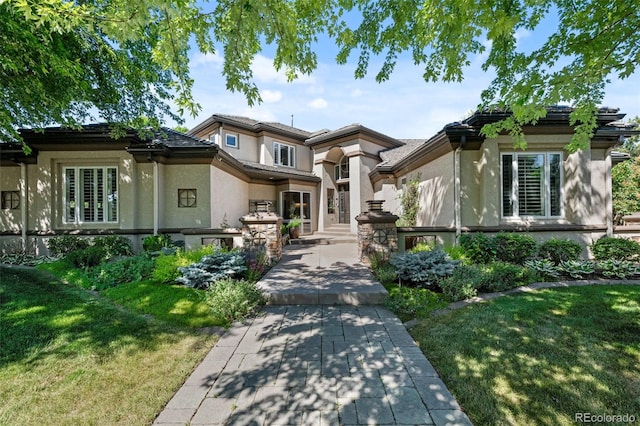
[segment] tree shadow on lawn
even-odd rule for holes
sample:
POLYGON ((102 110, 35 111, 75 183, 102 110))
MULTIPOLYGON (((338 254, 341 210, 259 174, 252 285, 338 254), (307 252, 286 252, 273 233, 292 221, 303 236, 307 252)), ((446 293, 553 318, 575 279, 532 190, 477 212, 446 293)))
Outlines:
POLYGON ((100 299, 88 292, 63 284, 51 275, 37 271, 29 271, 0 268, 0 343, 0 368, 12 362, 32 363, 51 355, 62 358, 88 352, 100 358, 124 347, 126 351, 153 350, 158 344, 180 338, 178 333, 172 334, 167 326, 123 310, 100 299))
POLYGON ((426 320, 411 332, 475 424, 573 424, 576 420, 576 413, 640 415, 640 288, 628 286, 593 286, 567 289, 545 290, 530 294, 504 297, 487 304, 476 305, 445 316, 426 320))

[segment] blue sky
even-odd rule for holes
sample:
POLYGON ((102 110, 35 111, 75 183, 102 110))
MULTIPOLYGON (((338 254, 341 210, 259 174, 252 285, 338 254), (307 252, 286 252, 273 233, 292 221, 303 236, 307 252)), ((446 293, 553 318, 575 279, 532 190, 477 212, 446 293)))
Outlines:
MULTIPOLYGON (((222 58, 216 55, 206 56, 194 51, 191 55, 191 70, 195 83, 193 93, 202 110, 197 117, 186 117, 185 127, 191 128, 214 113, 239 115, 265 121, 275 121, 290 125, 293 116, 293 126, 311 131, 325 128, 334 129, 353 123, 359 123, 395 138, 429 138, 448 123, 461 120, 479 105, 482 90, 490 84, 493 75, 481 71, 483 56, 474 58, 470 67, 466 69, 464 82, 458 83, 428 83, 423 80, 421 67, 416 65, 407 57, 401 57, 390 79, 382 84, 374 80, 382 58, 372 58, 367 78, 356 80, 353 73, 358 60, 354 55, 346 65, 336 65, 335 60, 337 49, 327 41, 317 45, 318 68, 312 75, 304 76, 288 84, 284 73, 274 70, 268 48, 254 60, 253 69, 255 80, 263 99, 262 104, 250 108, 242 94, 228 92, 221 74, 222 58)), ((630 118, 640 115, 640 70, 624 81, 614 79, 607 89, 603 106, 618 107, 630 118)), ((541 35, 550 29, 548 25, 533 33, 525 31, 518 32, 518 40, 523 49, 529 49, 542 39, 541 35)))

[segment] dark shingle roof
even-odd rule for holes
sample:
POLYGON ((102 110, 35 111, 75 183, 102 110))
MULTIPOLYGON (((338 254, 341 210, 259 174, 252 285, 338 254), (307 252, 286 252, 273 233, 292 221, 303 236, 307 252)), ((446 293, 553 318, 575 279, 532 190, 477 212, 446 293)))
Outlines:
POLYGON ((270 130, 288 134, 299 137, 307 138, 313 133, 308 131, 291 126, 276 122, 269 122, 261 121, 241 116, 218 114, 214 114, 211 118, 217 121, 225 122, 230 124, 234 124, 248 129, 253 131, 270 130))
POLYGON ((283 174, 308 178, 318 178, 314 173, 310 172, 303 171, 291 168, 274 166, 262 164, 244 160, 239 160, 245 169, 252 169, 283 174))
POLYGON ((152 143, 157 144, 161 144, 169 148, 182 148, 209 147, 213 145, 211 142, 192 136, 188 135, 166 127, 161 127, 163 128, 153 131, 152 143))
POLYGON ((379 156, 383 161, 379 164, 382 166, 392 167, 399 162, 408 157, 428 141, 428 139, 400 139, 400 142, 404 142, 404 145, 386 150, 380 152, 379 156))

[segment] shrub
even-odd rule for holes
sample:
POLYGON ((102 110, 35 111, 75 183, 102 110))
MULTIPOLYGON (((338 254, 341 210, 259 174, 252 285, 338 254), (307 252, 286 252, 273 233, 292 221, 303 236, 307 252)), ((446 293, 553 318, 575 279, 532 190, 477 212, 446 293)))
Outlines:
POLYGON ((390 284, 398 282, 398 276, 395 267, 389 264, 379 267, 373 270, 373 274, 380 283, 385 284, 390 284))
POLYGON ((454 245, 452 246, 446 246, 445 245, 444 250, 449 256, 452 260, 458 260, 462 262, 462 263, 466 263, 468 260, 465 254, 465 252, 464 248, 459 245, 454 245))
POLYGON ((562 261, 558 266, 558 270, 564 274, 574 279, 582 279, 587 278, 595 273, 595 265, 592 261, 568 260, 566 261, 562 261))
POLYGON ((269 269, 271 265, 267 256, 266 246, 262 245, 248 248, 244 252, 247 269, 245 273, 245 279, 251 282, 257 282, 269 269))
POLYGON ((390 260, 390 254, 385 251, 373 251, 369 253, 369 259, 371 270, 375 270, 388 264, 390 260))
POLYGON ((500 232, 493 239, 493 245, 496 251, 496 260, 522 265, 526 259, 535 258, 537 250, 537 242, 530 235, 508 232, 500 232))
POLYGON ((188 287, 200 289, 206 289, 213 283, 226 278, 236 278, 244 274, 247 269, 244 257, 242 253, 235 251, 217 251, 212 254, 204 257, 199 262, 186 267, 181 267, 177 269, 183 274, 175 280, 188 287))
POLYGON ((541 243, 538 249, 538 254, 540 258, 549 260, 557 265, 564 261, 577 261, 582 253, 582 247, 578 242, 567 239, 552 238, 542 243, 541 243))
POLYGON ((452 261, 444 251, 440 249, 433 249, 433 250, 414 253, 395 254, 389 261, 395 267, 399 278, 417 286, 433 285, 436 280, 452 274, 459 262, 457 261, 452 261))
POLYGON ((635 275, 638 275, 640 271, 637 264, 623 260, 609 259, 598 263, 597 268, 603 276, 608 278, 625 279, 631 278, 635 275))
POLYGON ((150 277, 152 273, 154 264, 154 260, 147 255, 142 254, 137 256, 120 259, 109 263, 105 263, 95 267, 90 272, 93 279, 93 287, 97 290, 102 290, 122 284, 133 282, 142 281, 150 277))
POLYGON ((254 283, 243 280, 237 281, 229 278, 225 278, 212 284, 207 291, 205 297, 205 301, 211 308, 213 315, 217 318, 224 321, 228 325, 235 321, 246 317, 266 303, 266 299, 261 289, 254 283))
POLYGON ((78 268, 88 268, 93 267, 98 265, 105 260, 105 252, 103 248, 94 246, 90 246, 84 249, 72 251, 65 256, 65 259, 73 265, 78 268))
POLYGON ((162 254, 155 259, 155 266, 152 275, 153 280, 161 283, 170 284, 175 282, 175 281, 180 275, 179 267, 185 267, 201 261, 203 257, 214 253, 215 249, 212 245, 204 246, 196 250, 189 251, 177 250, 175 254, 162 254))
POLYGON ((55 257, 62 257, 72 252, 87 249, 91 245, 89 239, 81 238, 75 235, 63 235, 56 237, 50 237, 47 241, 47 246, 51 255, 55 257))
POLYGON ((415 253, 425 251, 429 251, 433 249, 434 247, 432 244, 424 242, 420 242, 422 243, 419 243, 409 250, 410 253, 415 253))
POLYGON ((113 236, 106 236, 96 237, 93 241, 93 246, 102 248, 105 253, 105 257, 109 259, 116 256, 129 256, 134 255, 131 242, 128 238, 121 236, 113 236))
POLYGON ((464 254, 472 263, 481 264, 488 263, 496 259, 496 249, 493 238, 482 233, 478 233, 476 234, 463 234, 460 236, 459 243, 463 250, 464 254))
POLYGON ((534 282, 539 281, 539 277, 535 271, 525 267, 506 262, 495 261, 488 265, 481 267, 482 275, 478 290, 482 292, 496 292, 508 290, 517 287, 530 284, 534 282))
POLYGON ((434 310, 446 306, 446 303, 443 303, 442 297, 435 293, 427 289, 423 289, 406 287, 398 287, 390 291, 390 295, 385 302, 385 306, 397 315, 401 321, 405 322, 415 318, 426 318, 434 310))
POLYGON ((156 252, 160 251, 164 247, 170 247, 172 244, 172 240, 169 234, 162 234, 160 235, 152 235, 148 236, 143 239, 143 250, 150 252, 156 252))
POLYGON ((614 259, 630 261, 635 260, 640 256, 640 244, 632 240, 623 238, 607 237, 605 236, 596 241, 591 248, 595 259, 599 261, 614 259))
POLYGON ((524 266, 536 272, 540 277, 546 281, 552 281, 557 279, 560 274, 558 270, 554 264, 550 260, 546 259, 532 259, 524 262, 524 266))
POLYGON ((482 283, 483 274, 479 266, 475 265, 462 265, 455 269, 455 270, 451 276, 441 280, 438 284, 445 296, 452 301, 457 301, 467 299, 476 296, 478 292, 478 288, 481 287, 482 283))

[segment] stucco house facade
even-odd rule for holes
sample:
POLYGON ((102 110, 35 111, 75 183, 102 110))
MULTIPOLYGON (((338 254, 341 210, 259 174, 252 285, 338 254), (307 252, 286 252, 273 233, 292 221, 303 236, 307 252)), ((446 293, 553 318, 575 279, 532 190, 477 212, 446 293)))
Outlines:
POLYGON ((48 128, 40 132, 25 129, 21 134, 32 152, 27 156, 19 143, 0 143, 0 187, 2 202, 0 213, 0 243, 6 250, 26 243, 43 253, 47 237, 68 233, 87 235, 112 233, 129 236, 137 247, 146 235, 166 233, 192 247, 226 236, 232 237, 241 217, 255 210, 258 202, 267 202, 286 222, 295 217, 301 219, 303 235, 325 231, 339 224, 355 234, 357 226, 355 217, 367 209, 366 200, 385 200, 384 209, 400 214, 399 197, 409 179, 420 179, 420 207, 416 227, 400 229, 404 235, 425 235, 450 244, 461 232, 523 230, 542 237, 564 235, 589 244, 599 236, 613 233, 611 190, 612 150, 634 131, 615 123, 625 116, 614 109, 599 110, 598 127, 588 150, 568 154, 564 149, 571 137, 568 108, 555 107, 535 126, 526 128, 527 150, 514 150, 512 139, 506 135, 486 140, 479 132, 483 124, 504 118, 505 113, 478 112, 462 122, 449 124, 434 136, 424 139, 400 140, 355 123, 336 130, 307 131, 279 123, 266 123, 251 118, 214 114, 185 134, 165 128, 144 136, 132 131, 115 140, 107 125, 87 125, 81 130, 48 128))

